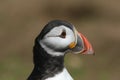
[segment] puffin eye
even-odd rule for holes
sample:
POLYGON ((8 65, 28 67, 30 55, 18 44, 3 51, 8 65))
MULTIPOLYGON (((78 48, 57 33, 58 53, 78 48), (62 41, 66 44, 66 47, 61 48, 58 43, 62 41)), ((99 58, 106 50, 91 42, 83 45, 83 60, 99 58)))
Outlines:
POLYGON ((60 33, 59 37, 64 38, 66 38, 66 31, 64 29, 61 34, 60 33))

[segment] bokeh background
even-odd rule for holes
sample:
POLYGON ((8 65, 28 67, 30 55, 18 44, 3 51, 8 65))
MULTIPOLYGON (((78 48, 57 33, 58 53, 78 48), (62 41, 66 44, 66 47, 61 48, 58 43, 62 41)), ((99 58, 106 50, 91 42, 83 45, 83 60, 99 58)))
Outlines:
POLYGON ((0 0, 0 80, 24 80, 28 77, 31 72, 33 67, 32 58, 32 49, 34 44, 34 40, 46 23, 52 20, 56 19, 65 20, 75 25, 76 28, 87 37, 92 44, 94 48, 96 54, 95 56, 91 55, 78 55, 68 54, 65 58, 65 63, 68 70, 71 74, 75 80, 120 80, 120 1, 118 0, 0 0))

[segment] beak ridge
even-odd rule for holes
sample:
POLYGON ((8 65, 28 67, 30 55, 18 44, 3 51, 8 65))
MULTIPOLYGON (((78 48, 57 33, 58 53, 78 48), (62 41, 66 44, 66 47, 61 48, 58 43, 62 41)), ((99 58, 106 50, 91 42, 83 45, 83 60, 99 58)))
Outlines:
POLYGON ((94 50, 93 50, 92 46, 85 36, 83 34, 79 33, 79 34, 81 37, 83 41, 84 45, 84 50, 80 53, 85 54, 94 54, 94 50))
POLYGON ((75 31, 74 30, 75 34, 75 39, 76 37, 75 42, 72 42, 69 46, 69 48, 73 51, 71 52, 76 53, 79 54, 77 53, 86 54, 94 54, 94 50, 93 50, 92 46, 86 37, 82 34, 76 31, 78 30, 74 29, 75 31))

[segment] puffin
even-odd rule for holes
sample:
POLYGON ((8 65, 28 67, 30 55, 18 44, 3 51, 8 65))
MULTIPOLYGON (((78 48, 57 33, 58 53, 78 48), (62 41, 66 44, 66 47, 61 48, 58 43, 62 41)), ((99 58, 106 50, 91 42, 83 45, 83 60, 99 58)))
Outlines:
POLYGON ((33 49, 33 59, 34 67, 30 75, 27 79, 28 80, 74 80, 69 73, 66 68, 64 64, 64 58, 67 53, 80 54, 85 54, 83 55, 90 54, 94 54, 94 50, 93 50, 92 46, 88 40, 82 33, 78 32, 74 25, 66 21, 62 20, 53 20, 49 22, 44 26, 44 27, 38 36, 36 37, 33 49))

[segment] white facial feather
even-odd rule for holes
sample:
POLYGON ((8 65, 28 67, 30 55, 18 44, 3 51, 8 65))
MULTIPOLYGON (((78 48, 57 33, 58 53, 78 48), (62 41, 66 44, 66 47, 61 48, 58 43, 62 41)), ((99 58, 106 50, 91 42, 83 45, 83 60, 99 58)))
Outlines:
POLYGON ((61 52, 56 52, 55 54, 55 51, 48 46, 51 46, 55 48, 53 49, 63 49, 67 47, 67 45, 68 47, 70 43, 75 41, 75 37, 73 31, 69 28, 63 25, 59 26, 54 28, 44 36, 44 37, 40 42, 41 46, 50 54, 55 55, 53 56, 65 55, 62 53, 61 55, 61 52), (58 37, 62 32, 64 29, 66 32, 66 37, 64 38, 58 37))

